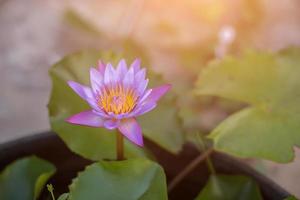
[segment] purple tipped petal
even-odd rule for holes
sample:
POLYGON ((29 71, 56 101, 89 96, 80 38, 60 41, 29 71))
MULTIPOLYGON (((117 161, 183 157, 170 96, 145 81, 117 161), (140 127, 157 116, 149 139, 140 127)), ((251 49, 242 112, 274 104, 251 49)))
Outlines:
POLYGON ((111 64, 109 63, 108 63, 105 70, 104 79, 104 84, 107 85, 111 84, 116 82, 116 79, 115 70, 111 64))
POLYGON ((98 68, 100 73, 104 76, 106 65, 105 63, 100 60, 98 62, 98 68))
POLYGON ((111 112, 105 115, 109 116, 107 117, 109 118, 119 120, 125 118, 127 118, 128 114, 128 113, 115 114, 111 112))
POLYGON ((128 68, 127 70, 127 65, 124 59, 122 59, 119 63, 116 70, 117 76, 121 82, 125 76, 126 72, 127 74, 128 68))
POLYGON ((137 88, 136 89, 137 93, 140 95, 142 95, 145 91, 147 87, 149 81, 147 78, 146 80, 142 80, 142 81, 138 83, 136 82, 135 84, 137 88))
POLYGON ((113 119, 109 119, 104 122, 104 127, 111 130, 117 128, 119 126, 120 122, 119 120, 113 119))
POLYGON ((165 84, 167 85, 163 85, 155 88, 152 88, 152 92, 151 93, 145 101, 146 102, 157 102, 162 96, 168 92, 171 87, 171 85, 169 84, 165 84))
POLYGON ((133 118, 127 118, 129 119, 125 119, 121 120, 121 122, 118 128, 121 133, 132 142, 139 146, 143 146, 143 142, 142 131, 140 126, 137 121, 133 118))
POLYGON ((97 94, 97 91, 99 91, 103 83, 103 77, 99 71, 94 68, 91 68, 90 71, 90 78, 91 86, 93 90, 94 94, 97 94))
POLYGON ((167 84, 162 86, 147 90, 142 97, 141 97, 137 107, 132 113, 133 116, 138 116, 146 113, 152 110, 156 107, 157 103, 157 102, 171 87, 172 86, 167 84))
POLYGON ((133 85, 134 81, 134 69, 132 68, 131 67, 125 75, 124 80, 123 78, 123 83, 125 87, 131 87, 133 85))
POLYGON ((133 68, 134 69, 134 73, 137 73, 140 69, 140 63, 141 63, 140 59, 137 58, 137 60, 136 58, 130 66, 130 68, 133 68))
POLYGON ((102 111, 95 100, 93 99, 89 99, 85 100, 87 101, 89 105, 93 108, 93 110, 97 111, 102 112, 102 111))
POLYGON ((98 109, 93 109, 95 110, 91 110, 97 115, 98 115, 104 119, 110 118, 109 117, 109 115, 108 115, 103 111, 99 109, 97 110, 98 109))
POLYGON ((74 115, 68 118, 66 121, 73 124, 89 126, 94 127, 102 127, 103 125, 103 118, 102 118, 94 113, 94 112, 90 110, 91 111, 85 111, 74 115))
POLYGON ((152 89, 147 89, 149 90, 146 90, 140 98, 139 101, 138 105, 139 103, 139 105, 143 103, 148 97, 151 93, 152 91, 152 89))
POLYGON ((148 80, 149 79, 145 80, 146 73, 146 69, 142 69, 136 73, 135 76, 134 80, 134 84, 136 88, 137 93, 140 95, 142 95, 144 92, 148 84, 148 80))
POLYGON ((91 99, 95 99, 94 98, 92 91, 89 87, 85 86, 73 81, 68 81, 68 85, 82 98, 85 100, 91 99))
POLYGON ((135 83, 140 83, 140 82, 145 80, 146 70, 147 69, 142 69, 136 73, 135 74, 135 83))
POLYGON ((156 102, 150 102, 148 103, 147 103, 143 105, 140 106, 139 109, 135 110, 136 111, 132 113, 134 117, 135 116, 139 116, 144 114, 152 110, 157 106, 156 102))

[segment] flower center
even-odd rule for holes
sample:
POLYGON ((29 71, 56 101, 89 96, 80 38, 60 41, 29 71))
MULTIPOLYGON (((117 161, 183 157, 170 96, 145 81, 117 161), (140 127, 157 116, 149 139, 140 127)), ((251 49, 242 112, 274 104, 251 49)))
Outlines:
POLYGON ((103 109, 106 113, 123 114, 132 111, 136 104, 137 98, 137 97, 133 89, 124 89, 124 87, 120 85, 119 85, 109 88, 103 88, 97 102, 99 107, 103 109))

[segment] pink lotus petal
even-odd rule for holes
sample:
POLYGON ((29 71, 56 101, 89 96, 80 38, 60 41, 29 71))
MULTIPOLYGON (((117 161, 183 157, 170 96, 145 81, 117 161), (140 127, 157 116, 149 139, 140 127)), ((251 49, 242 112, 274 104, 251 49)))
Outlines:
POLYGON ((104 127, 110 130, 114 129, 118 127, 120 123, 120 121, 115 119, 108 119, 110 120, 106 120, 103 125, 104 125, 104 127))
POLYGON ((149 102, 144 105, 141 105, 136 111, 134 114, 134 116, 139 116, 151 111, 152 110, 157 106, 157 103, 155 102, 149 102))
POLYGON ((123 81, 123 85, 126 87, 124 88, 128 87, 131 87, 133 85, 134 81, 134 69, 132 68, 130 68, 127 73, 126 73, 124 78, 123 81))
POLYGON ((93 109, 95 110, 91 110, 97 115, 98 115, 104 119, 108 119, 109 117, 110 116, 103 111, 101 110, 93 109))
POLYGON ((98 62, 98 68, 101 75, 102 73, 102 76, 104 76, 106 65, 105 63, 100 60, 98 62))
POLYGON ((171 87, 171 85, 167 84, 162 86, 147 90, 141 98, 136 108, 133 112, 131 116, 138 116, 146 113, 152 110, 156 107, 157 103, 157 102, 171 87))
POLYGON ((136 74, 135 72, 135 83, 139 83, 144 80, 145 80, 146 70, 147 69, 143 69, 139 70, 136 74))
POLYGON ((92 91, 89 87, 85 86, 73 81, 68 81, 68 85, 82 98, 85 100, 89 99, 93 99, 94 97, 92 91))
POLYGON ((134 69, 134 73, 136 73, 140 70, 141 60, 137 58, 137 60, 136 58, 130 66, 130 68, 133 68, 134 69))
POLYGON ((115 119, 119 120, 124 118, 128 116, 128 113, 114 114, 116 113, 107 113, 106 115, 110 117, 108 118, 115 119))
POLYGON ((142 80, 141 82, 137 83, 137 82, 135 83, 136 87, 136 90, 138 94, 139 95, 145 94, 144 93, 148 85, 149 79, 145 79, 147 80, 142 80))
POLYGON ((102 127, 103 125, 104 120, 100 116, 95 114, 93 111, 89 110, 90 111, 85 111, 74 115, 68 118, 66 121, 73 124, 89 126, 94 127, 102 127))
POLYGON ((124 78, 128 70, 127 67, 127 65, 124 59, 122 59, 118 64, 116 71, 117 76, 119 81, 122 81, 124 78))
POLYGON ((100 89, 103 84, 103 77, 99 71, 94 68, 90 68, 90 80, 91 86, 93 90, 94 94, 97 94, 97 91, 100 91, 100 89))
POLYGON ((148 102, 156 102, 165 94, 170 90, 171 86, 170 84, 166 84, 155 88, 152 88, 152 92, 151 93, 145 101, 148 102))
POLYGON ((143 142, 142 131, 140 126, 136 120, 137 119, 131 118, 127 118, 129 119, 125 119, 121 120, 121 122, 118 128, 121 133, 132 142, 137 145, 139 146, 143 146, 144 145, 143 142))
POLYGON ((102 111, 95 100, 93 99, 87 99, 88 104, 93 108, 93 110, 100 112, 102 112, 102 111))
POLYGON ((116 77, 116 73, 114 68, 113 67, 110 63, 108 63, 105 70, 104 79, 104 84, 106 85, 110 85, 116 82, 117 78, 116 77))

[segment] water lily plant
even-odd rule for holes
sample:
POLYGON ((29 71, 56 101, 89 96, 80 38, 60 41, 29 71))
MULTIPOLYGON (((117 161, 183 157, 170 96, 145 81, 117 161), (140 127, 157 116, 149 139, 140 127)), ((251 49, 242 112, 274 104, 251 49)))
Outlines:
MULTIPOLYGON (((91 87, 85 86, 79 83, 72 81, 68 81, 69 86, 82 98, 90 105, 91 109, 74 115, 68 118, 66 121, 73 124, 95 127, 102 127, 110 130, 115 129, 133 143, 139 146, 143 146, 142 129, 135 118, 152 110, 156 107, 158 100, 169 90, 171 86, 167 84, 151 89, 146 89, 149 81, 146 77, 146 69, 141 67, 139 59, 135 59, 128 69, 125 59, 122 59, 115 69, 112 64, 99 61, 98 68, 90 68, 90 81, 91 87)), ((121 144, 119 143, 120 137, 117 137, 117 143, 121 144)))

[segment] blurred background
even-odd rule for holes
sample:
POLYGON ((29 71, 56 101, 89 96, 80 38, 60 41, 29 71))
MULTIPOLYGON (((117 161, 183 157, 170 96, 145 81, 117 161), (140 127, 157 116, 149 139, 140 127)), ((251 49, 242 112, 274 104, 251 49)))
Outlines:
MULTIPOLYGON (((142 49, 149 64, 171 81, 177 80, 176 89, 180 92, 180 86, 188 80, 193 78, 209 60, 222 57, 227 54, 238 54, 246 49, 252 48, 276 51, 289 46, 300 46, 300 0, 294 0, 163 0, 88 0, 84 1, 76 0, 69 1, 57 0, 0 0, 0 109, 0 143, 40 132, 49 129, 47 103, 51 87, 50 79, 48 75, 48 68, 66 54, 89 48, 106 49, 142 49), (185 73, 187 67, 191 73, 185 73)), ((295 162, 288 164, 278 164, 266 161, 250 162, 258 169, 290 192, 300 197, 300 149, 295 149, 296 155, 295 162)), ((195 124, 201 124, 202 129, 208 131, 217 125, 227 115, 215 106, 201 109, 201 117, 195 117, 195 124)), ((183 98, 181 103, 186 103, 188 98, 183 98)))

